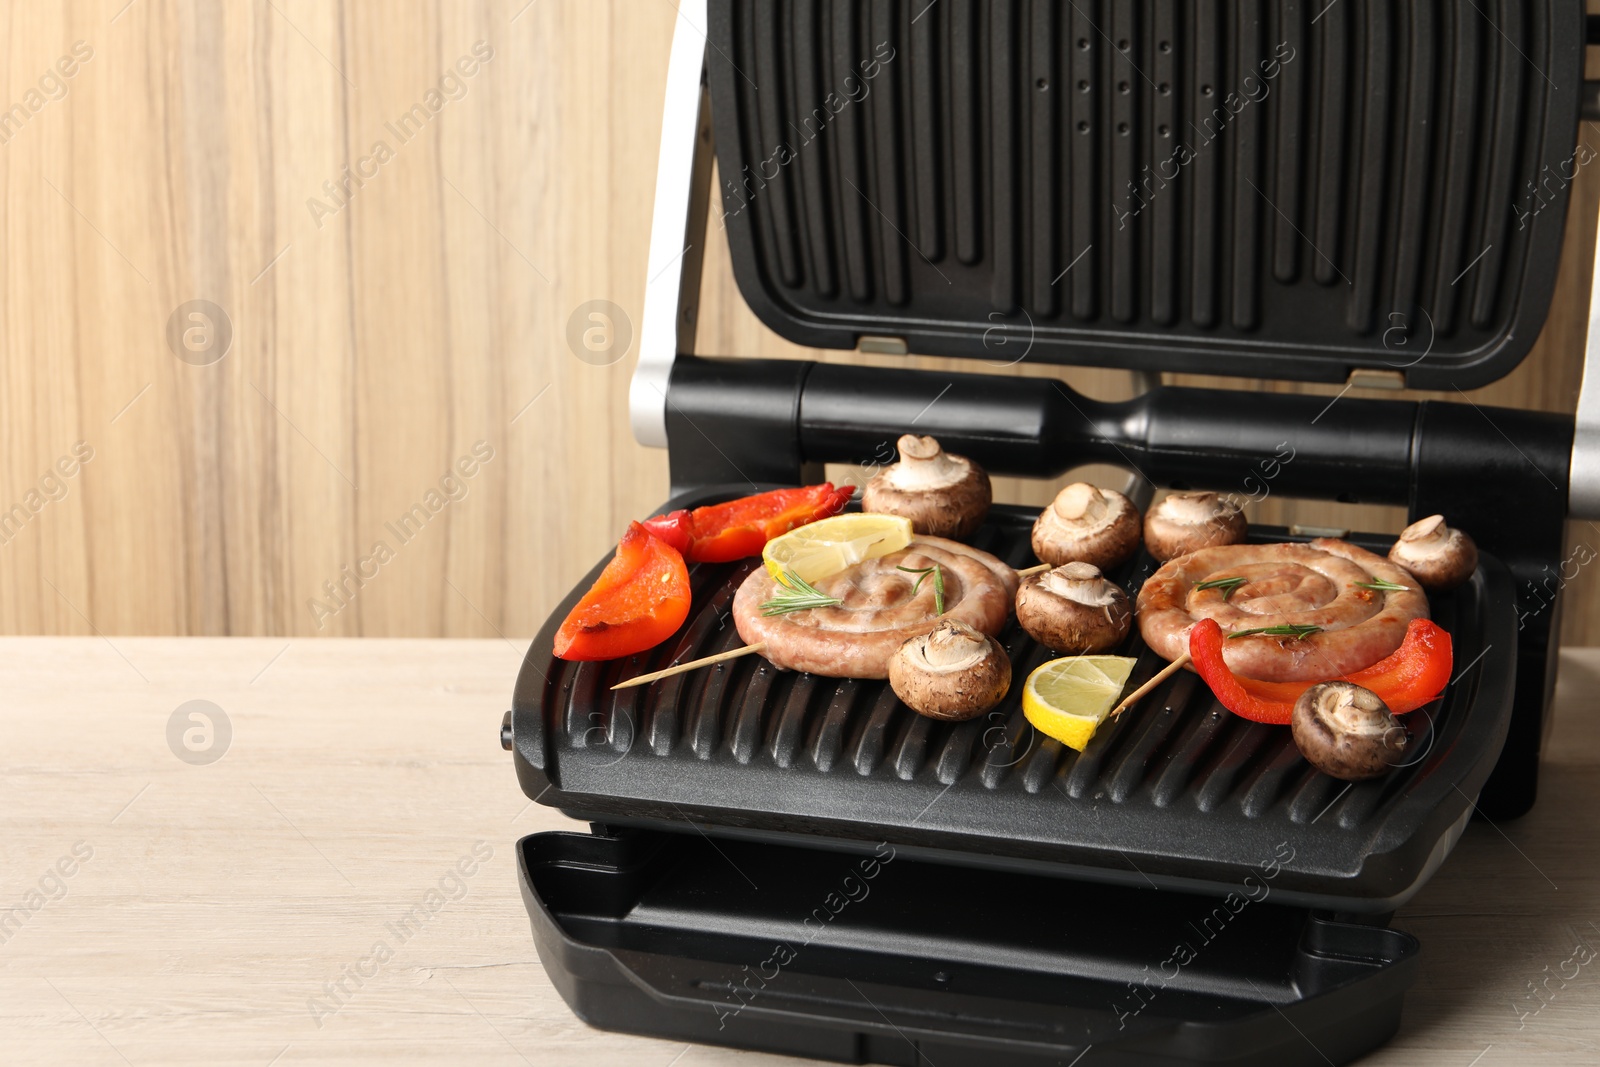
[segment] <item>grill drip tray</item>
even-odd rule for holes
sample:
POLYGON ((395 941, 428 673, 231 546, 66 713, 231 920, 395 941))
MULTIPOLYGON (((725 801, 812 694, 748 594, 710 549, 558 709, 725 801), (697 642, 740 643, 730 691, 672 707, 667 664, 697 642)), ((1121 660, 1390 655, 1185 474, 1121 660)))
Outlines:
MULTIPOLYGON (((865 854, 883 843, 923 860, 1225 897, 1275 857, 1274 902, 1351 913, 1387 914, 1416 891, 1453 845, 1507 735, 1515 666, 1514 588, 1504 565, 1486 554, 1471 583, 1432 602, 1433 615, 1453 636, 1458 675, 1440 702, 1406 717, 1416 758, 1384 779, 1350 785, 1318 773, 1299 756, 1287 729, 1252 724, 1223 710, 1196 675, 1182 671, 1076 753, 1035 732, 1020 712, 1021 679, 1052 655, 1013 624, 1000 636, 1015 666, 1012 694, 990 715, 964 724, 935 723, 904 708, 885 682, 835 679, 778 671, 757 655, 613 694, 610 685, 648 670, 741 646, 729 614, 733 593, 756 561, 692 568, 694 607, 681 632, 658 648, 624 661, 570 664, 550 656, 554 629, 600 568, 571 593, 535 639, 518 680, 511 719, 517 770, 525 794, 576 816, 612 825, 683 829, 687 821, 721 841, 779 842, 865 854)), ((1034 562, 1028 540, 1034 511, 1001 506, 971 541, 1019 568, 1034 562)), ((1165 664, 1138 639, 1137 627, 1123 653, 1140 657, 1129 684, 1137 685, 1165 664)), ((1133 596, 1156 564, 1142 554, 1112 576, 1133 596)), ((692 506, 749 492, 748 487, 703 490, 672 505, 692 506)), ((1255 528, 1253 540, 1293 540, 1283 530, 1255 528)), ((1350 539, 1382 552, 1389 539, 1350 539)))
POLYGON ((1232 896, 1218 899, 926 864, 882 843, 860 858, 786 846, 634 830, 611 834, 537 834, 520 842, 518 867, 540 957, 557 989, 581 1018, 603 1028, 851 1062, 977 1067, 993 1064, 1221 1064, 1270 1066, 1347 1062, 1386 1040, 1398 1027, 1404 991, 1414 976, 1418 945, 1409 935, 1379 926, 1340 922, 1274 901, 1271 860, 1232 896))

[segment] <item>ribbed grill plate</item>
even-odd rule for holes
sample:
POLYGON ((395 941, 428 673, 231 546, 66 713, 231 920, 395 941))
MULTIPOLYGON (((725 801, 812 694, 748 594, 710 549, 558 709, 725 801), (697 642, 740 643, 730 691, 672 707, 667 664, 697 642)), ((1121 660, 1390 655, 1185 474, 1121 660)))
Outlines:
POLYGON ((744 299, 777 332, 806 346, 854 348, 863 334, 904 337, 911 351, 1010 362, 1018 358, 1172 371, 1343 381, 1354 366, 1402 370, 1413 388, 1471 387, 1505 375, 1527 353, 1549 309, 1572 176, 1584 53, 1584 6, 1574 0, 1359 0, 1319 1, 1033 0, 711 0, 707 60, 721 184, 722 218, 744 299))
MULTIPOLYGON (((527 795, 582 817, 617 823, 701 825, 709 832, 798 835, 848 848, 880 842, 939 850, 945 858, 984 864, 1036 864, 1082 877, 1227 892, 1267 862, 1283 862, 1273 890, 1293 900, 1353 910, 1389 910, 1430 872, 1495 762, 1509 725, 1515 646, 1510 575, 1488 556, 1471 584, 1433 601, 1434 618, 1453 633, 1458 676, 1440 703, 1406 717, 1413 734, 1411 764, 1382 779, 1350 785, 1318 773, 1297 754, 1288 729, 1251 724, 1220 707, 1196 675, 1182 671, 1076 753, 1037 733, 1020 712, 1021 681, 1051 655, 1012 623, 1001 639, 1014 663, 1010 697, 990 715, 962 724, 938 723, 910 712, 885 683, 782 672, 755 655, 646 686, 611 692, 610 685, 640 673, 742 645, 728 611, 739 582, 757 562, 696 566, 691 573, 695 608, 679 634, 654 650, 621 662, 569 663, 551 656, 554 630, 600 567, 559 606, 529 650, 516 690, 513 717, 519 776, 527 795)), ((999 506, 972 542, 1020 568, 1034 562, 1027 538, 1035 512, 999 506)), ((1123 653, 1140 657, 1131 685, 1165 665, 1134 633, 1123 653)), ((1133 594, 1155 567, 1143 554, 1114 578, 1133 594)), ((1280 530, 1257 529, 1257 540, 1289 540, 1280 530)), ((1382 551, 1386 542, 1358 537, 1354 541, 1382 551)))

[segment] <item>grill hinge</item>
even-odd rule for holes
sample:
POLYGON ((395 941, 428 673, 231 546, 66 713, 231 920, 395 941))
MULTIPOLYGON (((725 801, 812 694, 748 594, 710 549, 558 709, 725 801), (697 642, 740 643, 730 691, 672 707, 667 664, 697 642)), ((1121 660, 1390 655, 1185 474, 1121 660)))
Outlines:
POLYGON ((667 447, 667 390, 677 355, 694 351, 704 246, 706 242, 713 156, 709 97, 704 76, 705 0, 681 0, 672 42, 665 98, 649 252, 649 269, 639 341, 639 357, 630 386, 630 420, 636 441, 648 447, 667 447))
POLYGON ((1600 240, 1596 242, 1596 269, 1591 281, 1591 297, 1584 365, 1575 418, 1576 426, 1571 456, 1568 492, 1568 510, 1572 517, 1589 519, 1600 518, 1600 240))

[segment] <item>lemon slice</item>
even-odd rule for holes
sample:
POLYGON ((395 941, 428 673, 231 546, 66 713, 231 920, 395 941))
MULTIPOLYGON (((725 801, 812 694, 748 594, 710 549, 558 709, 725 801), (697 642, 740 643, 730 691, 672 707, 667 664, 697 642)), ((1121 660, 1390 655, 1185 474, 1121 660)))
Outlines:
POLYGON ((863 560, 880 557, 907 547, 913 534, 911 520, 898 516, 879 514, 849 513, 822 519, 799 527, 768 542, 762 551, 767 572, 780 581, 784 571, 791 571, 808 583, 813 583, 863 560))
POLYGON ((1085 655, 1053 660, 1042 665, 1029 675, 1022 696, 1022 706, 1026 718, 1036 729, 1075 750, 1082 751, 1118 699, 1136 662, 1135 658, 1105 655, 1085 655))

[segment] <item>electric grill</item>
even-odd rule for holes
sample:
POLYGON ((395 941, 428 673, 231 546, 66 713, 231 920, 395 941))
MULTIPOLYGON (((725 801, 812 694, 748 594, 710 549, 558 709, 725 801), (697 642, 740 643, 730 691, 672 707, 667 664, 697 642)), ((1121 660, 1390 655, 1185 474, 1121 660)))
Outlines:
MULTIPOLYGON (((1478 540, 1482 562, 1470 583, 1430 604, 1455 641, 1457 675, 1438 704, 1408 717, 1408 763, 1380 780, 1344 784, 1314 771, 1282 730, 1232 717, 1193 674, 1182 671, 1076 753, 1034 732, 1020 712, 1020 686, 989 716, 952 725, 915 716, 883 683, 782 672, 754 656, 612 693, 618 680, 741 645, 729 615, 734 590, 757 561, 692 567, 693 611, 674 638, 624 662, 567 663, 551 656, 554 631, 605 560, 559 606, 529 649, 501 734, 527 796, 592 823, 590 834, 535 834, 519 843, 519 870, 541 960, 578 1015, 599 1027, 847 1061, 894 1063, 1345 1063, 1393 1034, 1420 946, 1388 920, 1443 862, 1473 813, 1512 818, 1532 805, 1556 651, 1564 517, 1600 512, 1600 355, 1588 360, 1577 418, 1451 402, 1335 398, 1159 385, 1161 371, 1459 391, 1501 378, 1524 358, 1549 310, 1585 89, 1583 4, 1113 0, 1062 5, 1014 0, 683 0, 672 50, 632 425, 642 444, 668 447, 675 509, 818 479, 822 462, 869 462, 910 428, 999 473, 1053 477, 1090 462, 1124 466, 1142 506, 1156 487, 1239 490, 1271 460, 1273 493, 1439 511, 1478 540), (1128 368, 1150 387, 1128 402, 1097 402, 1052 379, 693 356, 701 250, 708 239, 713 155, 734 272, 746 302, 779 335, 815 347, 1128 368)), ((1017 567, 1029 565, 1032 510, 1000 505, 971 541, 1017 567)), ((1014 625, 1002 637, 1018 680, 1051 656, 1014 625)), ((1110 576, 1133 594, 1156 565, 1142 554, 1110 576)), ((1164 664, 1131 635, 1135 686, 1164 664)), ((1302 540, 1334 531, 1252 528, 1258 541, 1302 540)), ((1392 538, 1350 536, 1381 553, 1392 538)))

